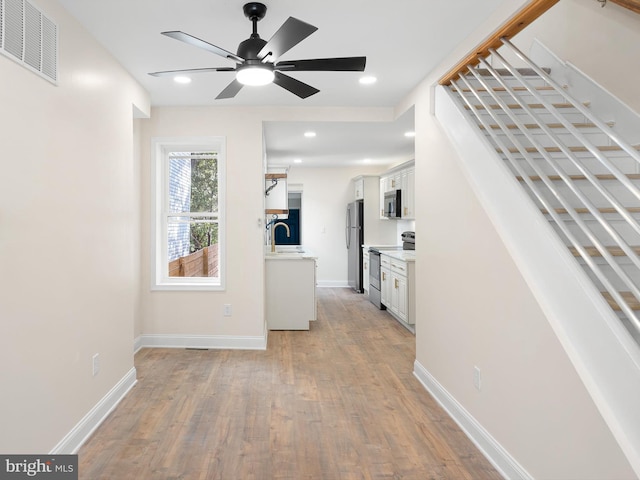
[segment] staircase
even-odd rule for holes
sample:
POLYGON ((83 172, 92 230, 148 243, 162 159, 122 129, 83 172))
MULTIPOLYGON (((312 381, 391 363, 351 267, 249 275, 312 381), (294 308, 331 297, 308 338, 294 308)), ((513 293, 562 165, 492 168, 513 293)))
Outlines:
POLYGON ((636 405, 640 395, 640 147, 625 140, 619 132, 629 131, 610 120, 604 121, 592 112, 589 102, 578 102, 568 92, 568 88, 554 80, 549 69, 540 68, 507 40, 503 39, 503 49, 526 68, 515 68, 493 48, 489 50, 494 68, 485 58, 436 92, 436 114, 459 153, 465 173, 530 286, 595 402, 634 468, 640 475, 640 414, 636 405))
POLYGON ((638 169, 640 162, 639 147, 626 144, 612 130, 613 124, 600 121, 590 112, 588 103, 578 103, 567 94, 564 87, 556 84, 548 74, 548 69, 541 69, 531 63, 530 68, 516 69, 506 63, 501 55, 494 51, 493 55, 506 66, 497 70, 481 59, 481 65, 452 83, 451 89, 464 109, 469 113, 500 156, 585 270, 635 340, 640 344, 640 175, 638 169))

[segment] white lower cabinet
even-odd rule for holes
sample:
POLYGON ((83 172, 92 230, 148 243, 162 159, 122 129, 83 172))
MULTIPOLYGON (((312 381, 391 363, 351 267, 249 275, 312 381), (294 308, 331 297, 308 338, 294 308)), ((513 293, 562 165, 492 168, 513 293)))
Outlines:
POLYGON ((388 256, 381 254, 380 259, 380 283, 381 303, 389 308, 391 297, 391 289, 390 260, 388 256))
POLYGON ((391 274, 391 311, 401 320, 408 323, 407 311, 407 282, 406 277, 399 275, 392 271, 391 274))
POLYGON ((390 257, 385 255, 381 255, 381 281, 382 285, 381 290, 382 303, 393 316, 404 323, 411 324, 415 324, 415 296, 413 291, 414 277, 414 262, 407 262, 390 257), (387 267, 384 266, 386 261, 387 267))
POLYGON ((365 295, 369 295, 369 289, 370 279, 369 277, 370 273, 369 252, 367 247, 363 247, 363 287, 365 295))

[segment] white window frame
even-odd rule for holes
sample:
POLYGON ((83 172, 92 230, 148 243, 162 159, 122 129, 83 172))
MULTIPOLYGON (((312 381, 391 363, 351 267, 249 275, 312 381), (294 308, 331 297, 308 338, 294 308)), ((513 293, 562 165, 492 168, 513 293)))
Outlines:
POLYGON ((151 162, 151 216, 152 220, 151 233, 151 290, 183 290, 192 291, 196 290, 217 291, 225 290, 226 270, 226 224, 225 220, 226 178, 226 137, 159 137, 152 139, 151 162), (217 152, 218 172, 218 265, 219 277, 168 277, 168 242, 166 216, 168 185, 168 161, 169 153, 178 151, 213 151, 217 152))

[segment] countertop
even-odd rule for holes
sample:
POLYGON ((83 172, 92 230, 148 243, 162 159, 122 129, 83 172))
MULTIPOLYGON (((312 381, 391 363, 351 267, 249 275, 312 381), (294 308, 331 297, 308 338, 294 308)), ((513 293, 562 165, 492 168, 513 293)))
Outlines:
POLYGON ((317 260, 317 256, 304 246, 294 245, 276 245, 276 252, 271 252, 271 245, 265 247, 265 260, 283 260, 310 259, 317 260))
POLYGON ((367 249, 374 248, 380 250, 401 250, 403 246, 399 245, 389 245, 369 244, 365 244, 364 243, 363 248, 367 249))
POLYGON ((415 250, 383 250, 380 255, 385 255, 402 261, 409 262, 415 262, 415 250))

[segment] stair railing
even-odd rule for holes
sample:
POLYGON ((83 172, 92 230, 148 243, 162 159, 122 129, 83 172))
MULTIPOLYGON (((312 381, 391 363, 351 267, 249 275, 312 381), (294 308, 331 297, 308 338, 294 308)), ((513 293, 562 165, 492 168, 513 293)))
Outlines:
MULTIPOLYGON (((592 257, 583 245, 570 230, 549 200, 521 166, 513 153, 519 153, 548 190, 598 251, 611 269, 636 298, 640 300, 640 289, 621 267, 592 229, 586 224, 569 200, 561 192, 532 156, 528 147, 507 126, 487 102, 465 77, 461 75, 458 82, 452 81, 461 98, 498 147, 538 201, 552 218, 566 239, 582 258, 637 331, 640 332, 640 320, 628 303, 613 284, 601 266, 592 257), (459 82, 473 95, 515 148, 511 149, 464 94, 459 82)), ((496 94, 490 86, 474 68, 469 67, 469 72, 515 125, 556 174, 630 260, 640 271, 640 259, 633 249, 613 227, 597 208, 574 183, 559 164, 529 130, 501 97, 496 94)), ((502 78, 498 72, 484 60, 480 59, 480 63, 500 85, 554 142, 558 149, 572 163, 634 230, 640 234, 640 225, 619 201, 603 187, 595 175, 583 166, 579 159, 502 78)), ((594 157, 636 197, 640 199, 640 190, 587 139, 545 98, 514 68, 492 48, 492 53, 504 66, 563 126, 581 142, 594 157)), ((623 149, 640 163, 640 155, 579 102, 573 98, 541 69, 519 52, 513 52, 524 61, 558 93, 623 149)), ((503 39, 504 44, 515 49, 509 42, 503 39)))
MULTIPOLYGON (((503 38, 502 42, 508 49, 524 62, 560 94, 591 122, 640 165, 640 153, 631 145, 610 128, 607 124, 596 117, 594 113, 577 100, 556 82, 542 69, 533 62, 510 42, 503 38)), ((532 95, 554 114, 573 135, 602 163, 608 166, 609 170, 616 175, 616 177, 636 198, 640 199, 640 190, 601 153, 584 135, 569 122, 538 92, 526 83, 524 85, 532 95)), ((490 53, 504 65, 518 80, 523 81, 522 77, 495 49, 490 49, 490 53)))

